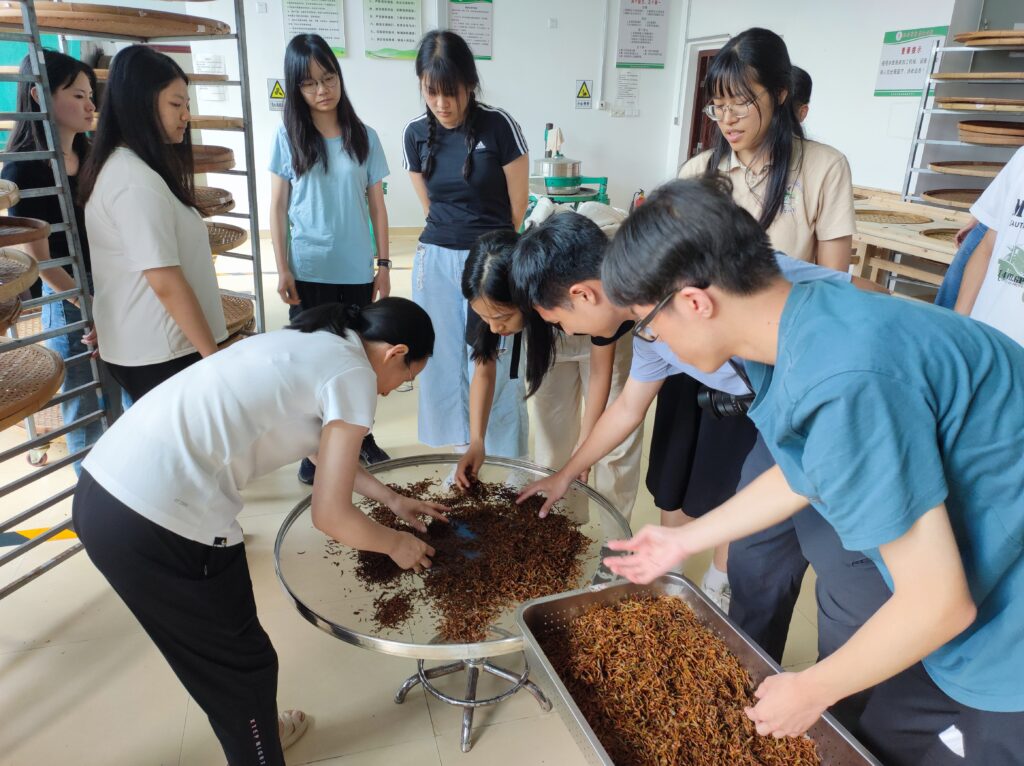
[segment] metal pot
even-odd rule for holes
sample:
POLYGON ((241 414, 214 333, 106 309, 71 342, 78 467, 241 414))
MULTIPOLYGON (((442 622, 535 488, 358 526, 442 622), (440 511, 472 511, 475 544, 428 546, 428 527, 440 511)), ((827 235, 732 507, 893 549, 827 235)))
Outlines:
POLYGON ((579 192, 581 185, 581 162, 564 157, 549 157, 536 160, 535 174, 545 178, 546 193, 550 195, 573 195, 579 192))

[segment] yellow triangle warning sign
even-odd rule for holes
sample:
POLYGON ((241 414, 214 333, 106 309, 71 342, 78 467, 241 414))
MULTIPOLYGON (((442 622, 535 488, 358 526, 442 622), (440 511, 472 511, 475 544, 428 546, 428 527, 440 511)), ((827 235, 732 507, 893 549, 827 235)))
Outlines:
POLYGON ((586 81, 582 81, 582 82, 576 96, 577 99, 587 99, 591 98, 591 94, 586 81))
POLYGON ((271 91, 270 96, 272 98, 278 99, 282 99, 286 97, 286 95, 280 81, 276 81, 271 91))

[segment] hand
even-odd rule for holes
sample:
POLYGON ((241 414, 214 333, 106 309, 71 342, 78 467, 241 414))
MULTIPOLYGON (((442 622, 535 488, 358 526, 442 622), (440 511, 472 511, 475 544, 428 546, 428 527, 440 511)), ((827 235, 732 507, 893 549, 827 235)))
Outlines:
POLYGON ((289 305, 299 305, 301 301, 299 297, 294 277, 290 271, 284 271, 279 274, 279 278, 277 291, 283 302, 289 305))
POLYGON ((390 269, 386 267, 379 267, 373 281, 372 288, 372 302, 379 299, 389 297, 391 291, 390 274, 390 269))
POLYGON ((632 539, 609 541, 608 546, 611 550, 632 552, 633 555, 605 557, 604 563, 611 571, 635 583, 646 584, 664 574, 692 553, 685 545, 684 531, 685 527, 673 529, 654 525, 645 525, 632 539))
POLYGON ((462 489, 469 489, 478 475, 479 470, 485 458, 485 451, 484 444, 479 442, 472 442, 457 464, 455 474, 455 481, 462 489))
POLYGON ((99 354, 98 343, 98 336, 95 327, 88 327, 82 338, 82 343, 87 346, 92 348, 91 358, 98 358, 99 354))
POLYGON ((754 693, 759 701, 752 707, 745 708, 745 713, 755 724, 758 735, 771 735, 777 738, 803 735, 818 719, 830 704, 806 679, 806 671, 799 673, 783 673, 767 677, 754 693))
POLYGON ((516 503, 521 503, 530 497, 540 494, 544 495, 546 499, 539 512, 539 517, 543 518, 547 516, 552 506, 564 496, 573 480, 572 476, 567 476, 561 471, 555 474, 527 485, 516 499, 516 503))
POLYGON ((588 481, 591 468, 587 468, 579 474, 576 478, 580 483, 586 484, 588 481))
POLYGON ((432 547, 410 533, 401 531, 396 533, 395 541, 388 555, 402 569, 412 569, 418 573, 432 565, 429 556, 433 556, 435 551, 432 547))
POLYGON ((451 510, 444 506, 433 502, 416 500, 399 494, 397 500, 389 506, 396 516, 420 532, 425 532, 427 528, 419 516, 428 516, 436 520, 447 523, 447 519, 443 512, 451 510))
POLYGON ((962 245, 963 241, 969 232, 975 228, 979 222, 977 219, 972 216, 966 225, 956 232, 955 237, 955 244, 959 247, 962 245))

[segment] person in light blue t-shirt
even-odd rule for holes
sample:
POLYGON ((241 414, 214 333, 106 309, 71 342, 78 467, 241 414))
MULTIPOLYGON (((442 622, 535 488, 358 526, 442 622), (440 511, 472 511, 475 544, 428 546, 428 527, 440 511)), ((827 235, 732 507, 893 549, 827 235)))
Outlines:
POLYGON ((1021 764, 1020 732, 1024 724, 1024 466, 1024 348, 992 327, 926 304, 868 294, 826 281, 792 284, 782 278, 768 243, 754 219, 735 205, 719 179, 667 183, 625 223, 606 257, 601 276, 610 299, 641 317, 633 333, 665 341, 678 357, 708 372, 732 356, 742 356, 756 396, 749 413, 779 464, 707 515, 676 531, 647 526, 631 540, 613 542, 611 548, 634 554, 606 559, 611 569, 635 582, 648 582, 688 555, 776 523, 809 501, 835 529, 845 548, 864 551, 875 561, 894 595, 838 650, 806 671, 769 676, 755 692, 758 703, 746 711, 761 735, 800 735, 836 700, 876 685, 861 721, 861 737, 886 764, 1021 764))
MULTIPOLYGON (((270 226, 279 278, 278 293, 289 308, 289 318, 293 320, 300 312, 328 303, 356 304, 361 308, 390 293, 390 262, 388 246, 388 221, 382 181, 390 172, 377 133, 359 119, 346 93, 338 60, 326 41, 317 34, 302 34, 291 39, 285 55, 285 118, 275 137, 269 168, 272 174, 270 226), (374 274, 374 253, 378 270, 374 274)), ((364 441, 360 459, 366 464, 389 459, 369 434, 364 441)), ((305 458, 299 468, 299 480, 312 485, 315 465, 305 458)))

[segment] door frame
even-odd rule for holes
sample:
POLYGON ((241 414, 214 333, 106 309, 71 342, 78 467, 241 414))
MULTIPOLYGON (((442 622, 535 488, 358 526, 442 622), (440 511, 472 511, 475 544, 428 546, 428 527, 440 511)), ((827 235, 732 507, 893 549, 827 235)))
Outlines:
POLYGON ((677 81, 678 87, 674 112, 673 127, 670 137, 666 161, 668 174, 674 178, 682 164, 686 161, 689 142, 694 120, 694 93, 696 92, 700 53, 721 48, 733 36, 729 32, 686 40, 684 47, 681 72, 677 81))

